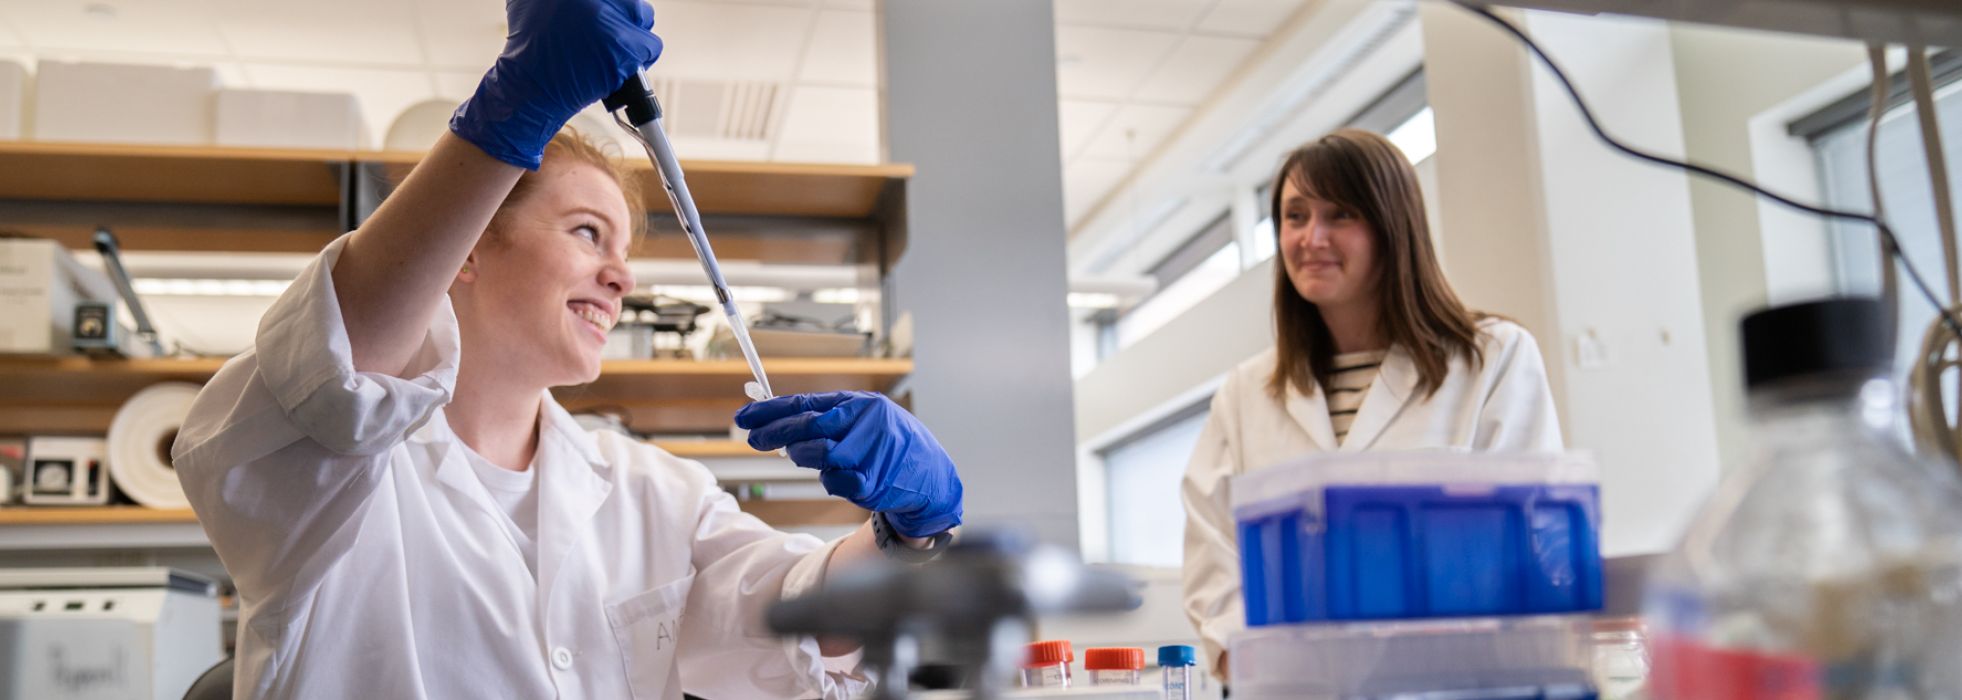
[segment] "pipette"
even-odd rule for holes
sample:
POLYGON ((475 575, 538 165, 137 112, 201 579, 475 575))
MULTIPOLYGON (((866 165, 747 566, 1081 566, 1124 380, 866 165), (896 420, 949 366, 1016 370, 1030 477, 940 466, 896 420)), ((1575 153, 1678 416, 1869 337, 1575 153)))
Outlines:
POLYGON ((748 332, 740 310, 733 299, 702 226, 699 213, 661 123, 662 109, 642 75, 637 73, 603 101, 603 105, 613 116, 615 121, 643 146, 661 180, 678 220, 701 264, 755 380, 745 385, 745 394, 754 401, 761 401, 773 397, 769 382, 748 332))

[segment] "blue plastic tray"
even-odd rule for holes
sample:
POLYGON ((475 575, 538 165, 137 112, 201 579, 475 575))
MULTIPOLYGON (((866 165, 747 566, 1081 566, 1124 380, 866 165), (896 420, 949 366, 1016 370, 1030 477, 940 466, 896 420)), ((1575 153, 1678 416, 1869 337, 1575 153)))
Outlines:
POLYGON ((1277 510, 1239 522, 1243 591, 1248 626, 1334 620, 1377 620, 1564 613, 1597 610, 1602 606, 1602 564, 1599 549, 1599 488, 1591 484, 1504 484, 1472 487, 1451 485, 1329 486, 1305 497, 1321 499, 1319 515, 1306 507, 1277 510))

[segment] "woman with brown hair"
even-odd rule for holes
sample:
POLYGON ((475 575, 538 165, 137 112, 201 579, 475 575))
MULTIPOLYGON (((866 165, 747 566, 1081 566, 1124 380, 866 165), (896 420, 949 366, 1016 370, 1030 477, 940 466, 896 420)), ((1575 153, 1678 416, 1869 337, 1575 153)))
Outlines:
POLYGON ((1434 250, 1417 173, 1402 153, 1382 135, 1342 129, 1291 152, 1279 171, 1270 208, 1278 240, 1274 310, 1276 346, 1232 370, 1212 400, 1210 416, 1183 482, 1183 499, 1188 515, 1185 536, 1185 607, 1218 674, 1225 674, 1224 641, 1245 623, 1228 483, 1229 477, 1314 453, 1438 449, 1557 452, 1563 442, 1541 356, 1530 333, 1513 322, 1467 309, 1445 280, 1434 250))

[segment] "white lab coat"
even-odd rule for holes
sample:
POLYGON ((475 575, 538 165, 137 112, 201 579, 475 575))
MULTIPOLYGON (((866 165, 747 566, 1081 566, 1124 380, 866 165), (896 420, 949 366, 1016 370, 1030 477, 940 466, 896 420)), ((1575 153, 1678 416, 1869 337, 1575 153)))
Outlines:
POLYGON ((498 519, 507 517, 475 476, 442 411, 452 397, 460 351, 456 318, 446 300, 406 378, 354 371, 330 272, 346 238, 332 242, 265 315, 253 349, 229 361, 198 396, 172 452, 189 499, 239 592, 237 698, 681 698, 682 689, 718 698, 845 697, 865 688, 862 680, 826 665, 812 639, 782 641, 760 623, 764 606, 817 584, 833 547, 807 535, 782 534, 740 510, 703 466, 619 435, 585 431, 545 393, 534 468, 538 470, 537 577, 498 519))
POLYGON ((1267 393, 1277 353, 1271 349, 1238 365, 1228 376, 1211 401, 1211 411, 1183 481, 1182 497, 1187 514, 1183 575, 1186 614, 1200 634, 1207 658, 1216 662, 1229 636, 1245 626, 1235 522, 1230 510, 1230 477, 1311 454, 1436 448, 1481 450, 1560 451, 1563 443, 1542 358, 1531 334, 1515 323, 1490 318, 1480 323, 1484 363, 1474 369, 1464 357, 1454 359, 1440 389, 1427 399, 1417 393, 1418 372, 1409 355, 1394 347, 1387 353, 1344 441, 1338 445, 1321 388, 1305 394, 1291 387, 1282 400, 1267 393))

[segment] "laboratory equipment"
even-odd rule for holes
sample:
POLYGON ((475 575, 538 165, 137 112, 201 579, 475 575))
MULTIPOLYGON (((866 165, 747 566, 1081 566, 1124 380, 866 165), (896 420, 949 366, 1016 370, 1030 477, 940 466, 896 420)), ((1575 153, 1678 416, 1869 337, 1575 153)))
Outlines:
POLYGON ((1887 379, 1892 361, 1892 336, 1885 332, 1890 308, 1875 299, 1834 299, 1772 308, 1749 315, 1742 323, 1744 364, 1756 450, 1750 461, 1731 468, 1687 529, 1680 546, 1652 575, 1646 597, 1652 654, 1651 696, 1659 699, 1952 697, 1962 683, 1962 512, 1962 489, 1951 470, 1916 460, 1899 444, 1897 387, 1887 379))
POLYGON ((1121 574, 1084 567, 1075 556, 1054 547, 1034 544, 1013 532, 969 532, 935 561, 915 566, 884 560, 831 577, 820 590, 772 605, 767 614, 769 628, 781 635, 826 635, 855 639, 863 645, 863 662, 877 681, 874 698, 906 698, 909 673, 918 662, 922 640, 931 640, 953 660, 965 667, 972 698, 998 698, 1019 664, 1035 616, 1071 612, 1120 612, 1138 605, 1129 583, 1121 574))
POLYGON ((129 356, 162 356, 166 354, 163 344, 135 290, 130 276, 122 263, 119 242, 110 229, 100 226, 93 235, 93 243, 101 257, 104 268, 135 324, 134 335, 140 346, 122 343, 113 300, 102 300, 78 306, 76 310, 75 344, 79 350, 111 352, 129 356), (100 334, 84 335, 85 325, 92 318, 100 322, 100 334))
POLYGON ((38 355, 67 354, 73 349, 72 320, 77 306, 93 299, 111 299, 117 294, 103 275, 82 265, 57 240, 18 238, 0 230, 0 353, 18 353, 38 355))
POLYGON ((1598 476, 1592 461, 1577 455, 1517 455, 1436 451, 1320 455, 1234 477, 1231 499, 1238 527, 1245 612, 1248 626, 1327 620, 1367 620, 1565 613, 1600 609, 1603 599, 1598 476))
POLYGON ((61 436, 35 436, 28 439, 25 462, 26 466, 23 500, 28 505, 101 505, 107 503, 109 496, 108 472, 106 466, 107 442, 101 438, 61 436))
POLYGON ((1066 688, 1071 686, 1071 663, 1074 657, 1070 642, 1064 640, 1044 640, 1028 644, 1020 673, 1022 686, 1032 688, 1066 688))
POLYGON ((1158 648, 1158 664, 1161 668, 1163 681, 1163 696, 1165 700, 1191 700, 1196 666, 1196 656, 1193 647, 1185 645, 1167 645, 1158 648))
POLYGON ((699 260, 755 381, 745 385, 745 392, 752 400, 761 401, 774 396, 740 310, 732 296, 702 225, 701 217, 661 122, 663 113, 644 76, 637 72, 603 102, 604 107, 613 114, 616 122, 642 145, 656 170, 681 226, 699 260))
POLYGON ((1139 685, 1142 681, 1142 672, 1145 664, 1143 648, 1131 647, 1100 647, 1085 649, 1084 666, 1091 685, 1139 685))
POLYGON ((203 671, 223 658, 220 609, 215 582, 193 574, 162 568, 91 568, 83 569, 0 569, 0 697, 45 700, 177 700, 203 671))
POLYGON ((1954 46, 1962 46, 1962 4, 1941 0, 1501 0, 1491 4, 1569 12, 1623 14, 1670 20, 1717 24, 1754 29, 1804 33, 1878 41, 1954 46))
POLYGON ((1429 697, 1490 697, 1493 692, 1530 692, 1512 697, 1545 698, 1592 698, 1590 620, 1587 616, 1547 616, 1380 622, 1296 624, 1249 628, 1230 640, 1230 686, 1234 700, 1253 699, 1331 700, 1356 698, 1429 697))

